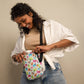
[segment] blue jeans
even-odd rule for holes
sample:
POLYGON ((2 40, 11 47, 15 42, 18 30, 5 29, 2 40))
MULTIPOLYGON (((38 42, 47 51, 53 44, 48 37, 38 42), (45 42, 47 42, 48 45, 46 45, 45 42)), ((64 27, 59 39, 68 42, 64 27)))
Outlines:
POLYGON ((61 67, 59 63, 54 63, 54 64, 56 68, 55 70, 52 70, 47 62, 45 60, 46 71, 45 69, 44 75, 40 78, 33 80, 29 80, 26 78, 26 74, 23 68, 22 78, 21 76, 20 84, 66 84, 66 81, 64 77, 63 73, 61 69, 61 67))

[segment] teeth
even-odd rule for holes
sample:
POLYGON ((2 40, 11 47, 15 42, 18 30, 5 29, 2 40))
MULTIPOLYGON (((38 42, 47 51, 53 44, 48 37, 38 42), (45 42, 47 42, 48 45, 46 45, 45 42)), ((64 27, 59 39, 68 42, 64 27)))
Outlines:
POLYGON ((29 27, 29 25, 28 25, 25 27, 29 27))

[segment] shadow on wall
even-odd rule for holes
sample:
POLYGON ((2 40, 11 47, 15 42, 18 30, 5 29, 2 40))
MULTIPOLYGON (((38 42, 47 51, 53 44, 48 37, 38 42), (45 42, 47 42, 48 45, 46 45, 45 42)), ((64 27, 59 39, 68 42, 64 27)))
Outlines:
MULTIPOLYGON (((15 40, 14 42, 13 39, 7 44, 11 46, 8 47, 9 51, 9 54, 7 50, 8 56, 6 59, 8 62, 8 66, 6 63, 8 73, 7 78, 8 76, 8 83, 5 84, 20 84, 21 75, 23 70, 23 64, 22 63, 18 65, 13 64, 12 60, 10 54, 11 56, 11 52, 14 47, 15 43, 14 44, 15 40)), ((5 56, 6 56, 6 55, 5 54, 5 56)))
POLYGON ((13 61, 10 61, 10 63, 9 73, 10 77, 9 75, 10 79, 10 83, 8 84, 20 84, 20 81, 23 68, 23 64, 16 65, 11 62, 13 61))

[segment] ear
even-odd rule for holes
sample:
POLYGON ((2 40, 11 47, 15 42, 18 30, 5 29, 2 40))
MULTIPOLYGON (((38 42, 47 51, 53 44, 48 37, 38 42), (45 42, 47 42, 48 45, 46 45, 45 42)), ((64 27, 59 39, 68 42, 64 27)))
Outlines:
POLYGON ((32 14, 34 13, 30 12, 27 14, 32 17, 34 15, 32 14))

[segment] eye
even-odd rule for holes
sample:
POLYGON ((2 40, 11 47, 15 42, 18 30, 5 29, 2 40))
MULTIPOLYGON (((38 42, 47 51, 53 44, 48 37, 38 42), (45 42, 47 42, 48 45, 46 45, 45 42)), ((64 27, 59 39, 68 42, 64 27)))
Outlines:
POLYGON ((25 23, 26 19, 22 19, 21 22, 25 23))
POLYGON ((25 21, 26 20, 21 21, 24 23, 25 21))

